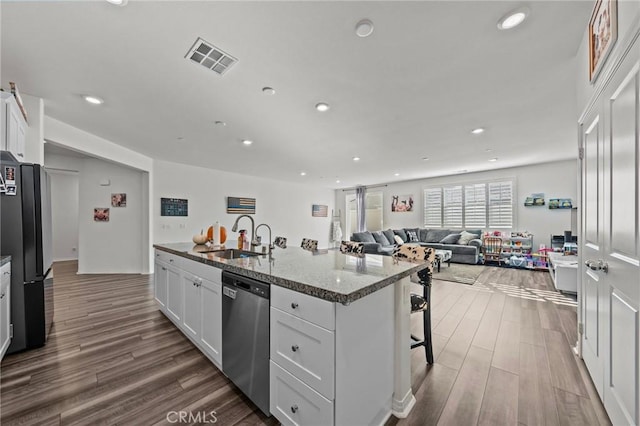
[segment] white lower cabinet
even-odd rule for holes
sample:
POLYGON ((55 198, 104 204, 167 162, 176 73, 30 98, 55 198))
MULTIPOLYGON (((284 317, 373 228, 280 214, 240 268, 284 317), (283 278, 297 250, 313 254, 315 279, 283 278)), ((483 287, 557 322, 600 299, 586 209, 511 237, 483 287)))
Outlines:
POLYGON ((221 270, 211 266, 182 258, 157 250, 155 260, 154 296, 161 311, 175 323, 179 328, 215 365, 221 368, 222 322, 221 306, 222 302, 222 291, 221 270))
POLYGON ((166 312, 167 292, 168 276, 167 265, 159 260, 156 260, 154 266, 154 297, 159 306, 162 311, 166 312))
POLYGON ((10 327, 11 319, 10 308, 11 272, 11 263, 6 263, 0 270, 0 360, 2 359, 11 342, 10 327))
POLYGON ((309 425, 330 426, 334 424, 333 406, 332 401, 328 400, 274 362, 270 361, 270 412, 284 425, 309 425))

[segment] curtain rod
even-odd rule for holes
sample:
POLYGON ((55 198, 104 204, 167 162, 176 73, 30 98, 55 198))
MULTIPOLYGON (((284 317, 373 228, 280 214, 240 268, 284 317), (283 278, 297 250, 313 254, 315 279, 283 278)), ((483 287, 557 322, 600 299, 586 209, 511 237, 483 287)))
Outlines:
MULTIPOLYGON (((364 185, 361 187, 367 188, 365 189, 380 187, 386 187, 389 185, 387 184, 381 184, 380 185, 376 185, 364 186, 364 185)), ((348 188, 342 189, 343 192, 357 189, 357 187, 351 187, 353 188, 348 188)))

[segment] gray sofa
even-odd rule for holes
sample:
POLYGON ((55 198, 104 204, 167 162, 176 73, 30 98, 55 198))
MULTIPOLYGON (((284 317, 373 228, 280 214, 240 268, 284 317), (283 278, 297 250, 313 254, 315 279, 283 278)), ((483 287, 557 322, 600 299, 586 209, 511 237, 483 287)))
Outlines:
POLYGON ((415 243, 436 249, 447 250, 452 251, 452 255, 451 262, 459 263, 474 264, 478 263, 480 251, 482 246, 482 230, 478 229, 468 230, 432 229, 417 228, 405 228, 401 229, 371 232, 367 231, 353 234, 350 240, 363 243, 365 252, 369 254, 391 255, 396 244, 394 236, 398 236, 404 243, 415 243), (464 231, 478 236, 472 239, 466 244, 458 244, 460 234, 464 231), (414 240, 417 236, 418 241, 412 240, 412 236, 414 240))

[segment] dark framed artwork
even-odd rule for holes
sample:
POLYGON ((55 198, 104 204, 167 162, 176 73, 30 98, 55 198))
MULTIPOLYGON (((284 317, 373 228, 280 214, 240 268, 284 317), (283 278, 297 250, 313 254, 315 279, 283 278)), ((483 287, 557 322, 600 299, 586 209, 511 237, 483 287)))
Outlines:
POLYGON ((111 206, 114 207, 126 207, 126 203, 127 201, 126 197, 126 193, 112 193, 111 196, 111 206))
POLYGON ((617 0, 598 0, 594 7, 588 28, 589 42, 589 78, 592 83, 602 68, 607 57, 610 53, 617 39, 617 0))
POLYGON ((99 222, 109 222, 110 213, 110 209, 108 208, 94 208, 94 221, 99 222))
POLYGON ((161 198, 161 216, 188 216, 188 199, 166 198, 161 198))

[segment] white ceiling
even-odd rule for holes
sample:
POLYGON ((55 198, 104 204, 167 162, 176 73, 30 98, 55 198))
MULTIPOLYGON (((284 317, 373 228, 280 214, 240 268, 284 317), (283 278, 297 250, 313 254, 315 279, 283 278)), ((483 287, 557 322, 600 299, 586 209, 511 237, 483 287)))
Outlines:
POLYGON ((461 170, 476 171, 576 157, 575 55, 592 10, 593 1, 528 1, 530 13, 526 23, 510 31, 497 31, 497 19, 523 3, 509 1, 241 2, 150 2, 131 0, 126 7, 116 7, 104 1, 76 2, 1 2, 1 86, 15 80, 22 92, 45 98, 45 114, 154 158, 289 181, 297 181, 334 188, 452 174, 461 170), (222 77, 183 58, 199 36, 240 60, 222 77), (372 20, 376 29, 368 39, 355 36, 354 26, 363 17, 372 20), (95 107, 82 101, 81 94, 92 94, 105 98, 105 105, 95 107), (327 113, 318 113, 313 106, 322 100, 332 106, 327 113), (488 130, 478 137, 470 134, 471 128, 484 127, 488 130), (261 92, 264 85, 277 89, 272 97, 261 92), (256 141, 251 147, 242 146, 242 138, 256 141), (228 123, 225 127, 214 125, 216 119, 228 123))

